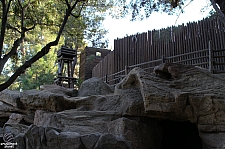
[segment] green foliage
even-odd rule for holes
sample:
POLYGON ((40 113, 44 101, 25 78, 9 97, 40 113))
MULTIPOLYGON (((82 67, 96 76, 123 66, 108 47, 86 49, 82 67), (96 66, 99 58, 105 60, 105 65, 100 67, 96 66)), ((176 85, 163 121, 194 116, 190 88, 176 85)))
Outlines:
POLYGON ((78 79, 75 85, 78 87, 78 90, 83 82, 83 80, 79 78, 78 79))
POLYGON ((128 15, 131 16, 131 21, 138 20, 143 20, 144 18, 148 18, 151 14, 153 12, 165 12, 170 15, 174 14, 178 9, 182 11, 180 12, 183 12, 182 6, 183 7, 185 3, 192 1, 193 0, 133 0, 129 1, 123 0, 116 0, 115 2, 114 0, 114 5, 111 9, 111 15, 116 18, 124 17, 128 15))
POLYGON ((95 59, 96 56, 93 54, 89 55, 86 59, 86 60, 88 63, 92 63, 95 59))
MULTIPOLYGON (((16 1, 12 1, 11 6, 9 10, 4 43, 4 47, 2 50, 2 56, 10 52, 16 39, 20 38, 23 27, 29 28, 34 27, 35 28, 25 33, 25 37, 15 53, 8 61, 5 65, 0 77, 0 83, 4 83, 15 71, 19 67, 26 61, 33 57, 41 48, 51 41, 53 41, 57 35, 58 31, 63 19, 66 9, 66 5, 65 1, 59 0, 50 0, 46 1, 42 0, 31 0, 27 1, 20 0, 16 1)), ((79 3, 73 11, 73 16, 80 15, 80 11, 82 8, 81 17, 76 18, 72 17, 69 18, 63 32, 62 37, 58 46, 53 48, 48 54, 35 63, 20 76, 10 87, 12 89, 21 89, 25 90, 30 89, 38 89, 41 84, 47 84, 52 83, 57 71, 56 58, 56 51, 63 45, 73 48, 77 47, 83 47, 87 44, 86 41, 92 46, 99 47, 107 47, 107 41, 101 40, 107 32, 104 29, 101 24, 104 19, 105 11, 111 6, 105 0, 101 1, 90 0, 88 3, 79 3), (104 6, 105 7, 99 7, 99 5, 104 6)), ((0 16, 2 16, 3 10, 0 8, 0 16)))

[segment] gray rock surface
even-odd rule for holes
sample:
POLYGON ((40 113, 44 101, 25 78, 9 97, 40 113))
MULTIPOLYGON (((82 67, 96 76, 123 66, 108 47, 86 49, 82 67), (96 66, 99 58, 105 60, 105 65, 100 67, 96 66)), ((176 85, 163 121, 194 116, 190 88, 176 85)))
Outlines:
POLYGON ((205 70, 190 66, 178 64, 170 64, 166 63, 159 66, 154 69, 154 74, 149 74, 142 70, 138 68, 133 69, 123 81, 119 83, 116 87, 116 91, 121 90, 128 89, 139 88, 143 98, 144 102, 144 107, 147 117, 168 119, 178 121, 189 121, 197 125, 204 144, 210 148, 225 148, 225 138, 220 136, 224 136, 225 108, 225 80, 222 78, 205 71, 205 70), (213 138, 220 138, 219 141, 221 143, 214 143, 213 138), (208 138, 212 138, 212 143, 205 143, 210 142, 208 138), (209 137, 213 135, 215 137, 209 137), (218 146, 214 145, 217 144, 218 146))
POLYGON ((63 149, 67 148, 80 149, 158 149, 165 148, 165 144, 170 148, 202 148, 207 149, 216 148, 221 149, 225 148, 225 79, 219 75, 214 75, 203 69, 192 66, 165 63, 155 68, 153 73, 150 74, 139 68, 132 69, 129 73, 117 86, 116 84, 114 94, 109 86, 99 79, 95 78, 90 79, 83 83, 79 92, 79 96, 76 98, 76 91, 56 86, 42 86, 42 90, 29 90, 22 93, 6 90, 0 93, 0 118, 10 118, 7 122, 3 120, 4 126, 2 130, 1 137, 5 133, 12 133, 18 143, 17 149, 63 149), (187 133, 180 136, 178 136, 183 133, 187 133))
POLYGON ((103 81, 103 80, 99 78, 94 77, 92 78, 91 78, 87 80, 86 80, 82 83, 78 92, 78 96, 81 97, 93 95, 103 95, 111 93, 113 93, 113 92, 110 86, 109 86, 104 82, 103 81))

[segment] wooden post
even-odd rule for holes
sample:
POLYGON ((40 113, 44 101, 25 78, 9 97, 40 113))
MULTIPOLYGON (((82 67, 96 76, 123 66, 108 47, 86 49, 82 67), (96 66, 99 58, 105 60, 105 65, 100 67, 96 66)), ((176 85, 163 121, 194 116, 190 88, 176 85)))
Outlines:
POLYGON ((211 39, 208 44, 209 54, 209 72, 213 73, 213 60, 212 53, 213 55, 212 51, 213 53, 211 46, 211 39))
POLYGON ((165 59, 166 60, 164 55, 162 55, 162 63, 165 63, 165 59))
POLYGON ((108 75, 106 73, 105 78, 106 80, 104 81, 108 84, 109 83, 108 79, 108 75))
POLYGON ((125 66, 125 74, 126 76, 129 72, 129 66, 125 66))

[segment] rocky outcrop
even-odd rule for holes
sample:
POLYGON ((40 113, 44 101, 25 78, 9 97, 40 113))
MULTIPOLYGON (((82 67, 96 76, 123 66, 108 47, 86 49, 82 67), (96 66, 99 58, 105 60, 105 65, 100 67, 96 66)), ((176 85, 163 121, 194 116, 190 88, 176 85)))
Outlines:
POLYGON ((107 84, 103 82, 103 80, 99 78, 94 77, 92 78, 91 78, 87 80, 86 80, 82 83, 78 92, 78 96, 83 97, 83 96, 98 95, 103 95, 113 93, 112 89, 107 84))
POLYGON ((225 81, 223 77, 212 74, 203 69, 192 66, 165 63, 155 68, 153 73, 148 73, 139 68, 132 69, 129 73, 120 83, 116 85, 114 94, 109 86, 99 79, 93 78, 84 82, 81 86, 78 98, 76 91, 51 85, 43 86, 43 90, 32 90, 21 93, 13 91, 6 90, 0 93, 0 111, 2 118, 10 118, 4 120, 3 134, 12 133, 18 149, 30 149, 34 148, 47 149, 60 149, 64 148, 79 149, 112 149, 116 148, 121 149, 155 149, 182 148, 186 149, 201 148, 207 149, 210 148, 225 148, 225 112, 225 81))
POLYGON ((195 68, 197 67, 178 64, 173 64, 165 63, 155 68, 153 74, 149 74, 142 70, 137 68, 133 69, 125 79, 117 85, 116 90, 120 90, 137 88, 140 89, 144 103, 144 107, 147 117, 168 119, 178 121, 189 121, 197 125, 197 126, 205 148, 225 148, 224 126, 225 118, 225 91, 225 80, 222 78, 212 74, 203 69, 195 68), (218 139, 220 140, 218 144, 218 139))

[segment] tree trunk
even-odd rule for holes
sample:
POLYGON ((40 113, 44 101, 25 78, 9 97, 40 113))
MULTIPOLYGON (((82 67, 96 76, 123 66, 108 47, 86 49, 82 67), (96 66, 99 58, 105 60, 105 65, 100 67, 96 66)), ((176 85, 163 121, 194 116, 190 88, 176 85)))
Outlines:
POLYGON ((3 70, 4 64, 3 59, 0 59, 0 75, 1 75, 3 70))
POLYGON ((29 60, 25 62, 22 66, 19 67, 16 71, 7 81, 2 84, 0 84, 0 92, 9 87, 17 78, 19 76, 28 68, 31 67, 31 63, 32 64, 48 53, 51 47, 57 45, 59 41, 65 26, 72 11, 75 7, 79 1, 80 0, 76 0, 72 7, 69 4, 66 0, 68 8, 65 15, 62 23, 57 36, 55 40, 55 41, 50 42, 44 47, 34 56, 29 60))

